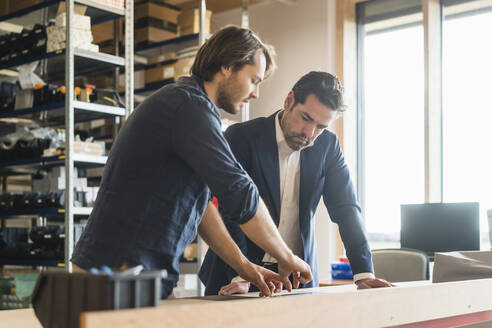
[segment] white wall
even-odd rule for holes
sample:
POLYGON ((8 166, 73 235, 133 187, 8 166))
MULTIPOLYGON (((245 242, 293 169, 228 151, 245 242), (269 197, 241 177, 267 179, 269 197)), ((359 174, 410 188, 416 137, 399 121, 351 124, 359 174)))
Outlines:
MULTIPOLYGON (((265 42, 273 45, 277 51, 278 71, 260 86, 260 99, 251 101, 250 110, 250 118, 269 115, 281 108, 285 97, 296 81, 304 74, 311 70, 321 70, 335 73, 335 37, 336 29, 335 0, 297 0, 295 4, 289 5, 274 1, 255 5, 249 7, 250 26, 261 38, 265 42)), ((330 222, 326 209, 321 205, 316 215, 317 223, 317 237, 320 279, 330 277, 329 263, 334 260, 335 248, 335 235, 336 231, 330 222)), ((212 15, 212 31, 228 24, 241 25, 241 10, 236 10, 212 15)), ((223 113, 225 117, 239 121, 241 117, 228 115, 223 113)))

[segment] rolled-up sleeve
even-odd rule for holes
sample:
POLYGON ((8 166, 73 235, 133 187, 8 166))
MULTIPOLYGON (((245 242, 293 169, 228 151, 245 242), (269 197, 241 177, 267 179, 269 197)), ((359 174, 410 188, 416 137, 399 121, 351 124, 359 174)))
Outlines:
POLYGON ((221 130, 220 116, 216 108, 202 98, 189 97, 178 109, 174 117, 172 128, 172 150, 207 183, 212 192, 218 199, 222 208, 222 214, 224 218, 242 224, 250 220, 256 213, 259 200, 259 194, 257 188, 249 176, 236 160, 221 130))

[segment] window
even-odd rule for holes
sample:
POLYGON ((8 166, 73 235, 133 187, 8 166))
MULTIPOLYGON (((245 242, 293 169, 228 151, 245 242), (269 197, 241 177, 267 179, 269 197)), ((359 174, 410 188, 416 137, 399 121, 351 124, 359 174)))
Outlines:
POLYGON ((482 249, 489 249, 488 227, 486 209, 492 209, 492 103, 491 92, 492 60, 492 45, 486 31, 492 31, 492 8, 483 7, 487 2, 490 6, 490 1, 469 1, 465 2, 444 2, 443 13, 443 175, 443 201, 448 202, 457 202, 476 201, 480 202, 480 208, 482 249))
POLYGON ((362 205, 371 247, 376 247, 380 242, 390 240, 398 243, 400 227, 400 204, 423 202, 424 180, 424 62, 422 17, 419 3, 414 1, 374 1, 358 7, 359 81, 359 142, 359 167, 358 181, 359 199, 362 205))
MULTIPOLYGON (((441 184, 443 202, 480 202, 482 249, 489 248, 488 227, 486 211, 492 208, 492 105, 490 82, 492 74, 492 43, 488 39, 488 32, 492 30, 492 0, 440 0, 441 16, 438 22, 442 32, 441 64, 442 72, 442 110, 441 127, 433 126, 426 128, 425 119, 424 30, 421 1, 407 0, 373 0, 357 4, 358 84, 358 145, 357 186, 370 242, 372 248, 398 246, 400 225, 400 204, 425 203, 425 166, 430 164, 424 153, 426 132, 440 135, 441 163, 437 172, 437 189, 441 184)), ((430 18, 435 23, 437 15, 430 18)))

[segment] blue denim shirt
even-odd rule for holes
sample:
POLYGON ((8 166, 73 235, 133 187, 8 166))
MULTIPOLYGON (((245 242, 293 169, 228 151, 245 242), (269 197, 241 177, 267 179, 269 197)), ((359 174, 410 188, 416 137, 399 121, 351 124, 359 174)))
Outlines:
POLYGON ((103 176, 100 191, 86 227, 74 250, 72 262, 84 269, 106 265, 116 269, 125 263, 131 266, 141 264, 147 269, 167 269, 168 277, 164 282, 163 296, 168 295, 178 280, 179 268, 179 259, 185 248, 196 236, 198 226, 212 193, 219 199, 223 208, 222 216, 240 224, 249 221, 256 213, 259 197, 257 187, 235 158, 221 130, 220 112, 205 92, 202 81, 196 76, 184 78, 159 90, 143 102, 126 121, 110 152, 103 176))

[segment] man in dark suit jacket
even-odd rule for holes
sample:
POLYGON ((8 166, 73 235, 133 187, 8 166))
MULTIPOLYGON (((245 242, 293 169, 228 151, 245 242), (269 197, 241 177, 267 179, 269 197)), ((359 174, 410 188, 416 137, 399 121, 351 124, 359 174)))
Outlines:
MULTIPOLYGON (((362 223, 360 210, 346 164, 336 135, 327 130, 328 125, 336 119, 339 112, 343 111, 342 88, 338 79, 333 75, 322 72, 309 72, 298 81, 285 99, 284 110, 279 111, 267 118, 259 118, 246 122, 233 125, 227 130, 225 135, 236 158, 254 181, 283 239, 293 252, 310 264, 313 271, 313 281, 303 287, 318 286, 317 261, 315 242, 314 214, 322 195, 332 221, 338 224, 340 232, 354 275, 354 279, 359 288, 367 288, 391 286, 385 280, 374 279, 372 258, 362 223)), ((204 260, 199 277, 206 286, 206 295, 222 294, 245 293, 251 286, 213 252, 209 250, 204 260)), ((226 225, 233 238, 250 261, 272 269, 276 268, 275 260, 245 236, 236 222, 225 220, 226 225)))

